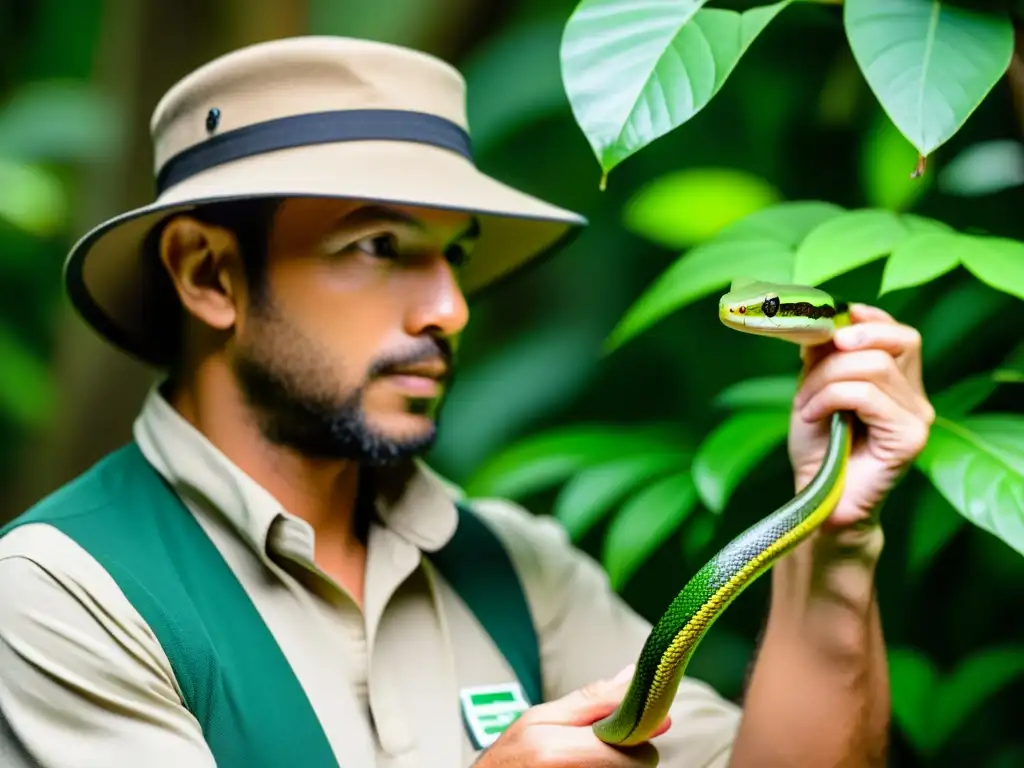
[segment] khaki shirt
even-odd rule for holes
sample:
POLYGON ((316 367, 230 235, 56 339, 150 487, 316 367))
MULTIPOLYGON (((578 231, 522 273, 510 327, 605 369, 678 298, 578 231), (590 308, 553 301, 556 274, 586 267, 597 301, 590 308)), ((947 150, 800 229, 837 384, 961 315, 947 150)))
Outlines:
MULTIPOLYGON (((241 471, 172 408, 154 388, 133 427, 143 454, 178 492, 240 580, 300 680, 341 766, 395 768, 469 766, 478 755, 465 731, 459 708, 459 690, 470 686, 507 683, 516 678, 488 636, 421 554, 439 548, 455 530, 454 490, 420 463, 398 493, 376 500, 382 523, 374 523, 369 534, 363 612, 314 563, 314 532, 308 524, 284 510, 268 492, 241 471)), ((46 524, 28 524, 0 540, 0 765, 54 768, 207 768, 215 765, 198 724, 186 708, 168 660, 157 639, 105 570, 74 542, 46 524)), ((572 546, 558 523, 501 500, 473 500, 473 507, 496 528, 521 576, 539 634, 547 699, 558 698, 592 681, 610 677, 635 660, 650 627, 615 594, 599 564, 572 546)), ((657 739, 662 765, 674 768, 724 768, 739 724, 740 710, 704 684, 687 677, 680 685, 670 731, 657 739)))

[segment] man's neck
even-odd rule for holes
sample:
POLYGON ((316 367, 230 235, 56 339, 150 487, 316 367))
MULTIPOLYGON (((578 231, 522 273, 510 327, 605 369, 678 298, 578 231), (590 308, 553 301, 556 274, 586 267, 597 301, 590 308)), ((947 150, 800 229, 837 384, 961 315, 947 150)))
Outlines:
POLYGON ((344 585, 360 603, 362 566, 365 560, 365 546, 355 526, 359 486, 359 466, 352 462, 328 460, 312 460, 266 439, 260 430, 255 416, 245 404, 228 371, 221 366, 210 364, 193 380, 180 383, 167 399, 182 416, 200 431, 232 462, 269 492, 288 512, 308 522, 314 531, 316 541, 315 554, 318 566, 344 585))

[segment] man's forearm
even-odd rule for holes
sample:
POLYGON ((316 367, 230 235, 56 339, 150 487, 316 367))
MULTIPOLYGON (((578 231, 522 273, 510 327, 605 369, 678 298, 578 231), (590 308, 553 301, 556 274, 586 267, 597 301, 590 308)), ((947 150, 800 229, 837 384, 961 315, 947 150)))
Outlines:
POLYGON ((864 768, 884 765, 889 721, 888 671, 874 583, 875 567, 882 543, 882 530, 876 529, 818 534, 773 568, 770 615, 744 702, 744 716, 731 761, 732 768, 791 766, 805 768, 864 768))

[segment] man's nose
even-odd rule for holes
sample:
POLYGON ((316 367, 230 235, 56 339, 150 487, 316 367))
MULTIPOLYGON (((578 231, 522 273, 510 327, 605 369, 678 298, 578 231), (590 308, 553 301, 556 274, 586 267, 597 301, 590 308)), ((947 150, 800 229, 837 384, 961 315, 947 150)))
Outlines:
POLYGON ((417 336, 432 330, 448 337, 456 336, 462 332, 468 322, 469 314, 468 305, 454 269, 446 259, 440 257, 422 274, 424 282, 418 294, 418 299, 409 314, 407 331, 410 335, 417 336))

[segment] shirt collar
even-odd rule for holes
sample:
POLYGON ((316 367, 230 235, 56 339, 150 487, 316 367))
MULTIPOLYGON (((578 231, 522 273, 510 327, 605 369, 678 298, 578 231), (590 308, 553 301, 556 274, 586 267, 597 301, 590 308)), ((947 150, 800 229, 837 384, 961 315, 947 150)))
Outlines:
MULTIPOLYGON (((211 505, 222 514, 243 539, 258 552, 265 556, 271 526, 282 517, 304 531, 309 541, 308 550, 312 553, 314 533, 308 523, 285 510, 273 495, 236 465, 173 407, 163 396, 158 383, 151 388, 133 427, 135 441, 146 458, 182 496, 204 505, 211 505)), ((421 550, 436 551, 449 540, 458 522, 454 503, 459 491, 417 459, 396 468, 374 468, 370 476, 377 491, 374 503, 382 524, 421 550)))

